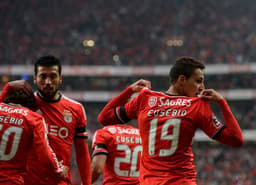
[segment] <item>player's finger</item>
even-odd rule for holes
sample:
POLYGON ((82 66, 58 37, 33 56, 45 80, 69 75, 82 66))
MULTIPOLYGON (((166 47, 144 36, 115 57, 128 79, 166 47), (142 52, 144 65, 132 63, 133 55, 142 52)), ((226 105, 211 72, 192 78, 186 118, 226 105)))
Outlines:
POLYGON ((140 85, 144 85, 143 86, 148 88, 151 89, 151 82, 147 80, 141 79, 140 84, 140 85))

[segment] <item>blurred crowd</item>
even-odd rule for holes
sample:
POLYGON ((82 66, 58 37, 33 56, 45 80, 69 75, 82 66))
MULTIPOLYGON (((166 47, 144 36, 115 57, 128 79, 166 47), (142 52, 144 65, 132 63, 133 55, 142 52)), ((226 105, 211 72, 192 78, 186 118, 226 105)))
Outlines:
POLYGON ((29 0, 17 1, 6 0, 0 2, 0 20, 1 24, 0 37, 0 62, 7 64, 30 64, 38 55, 53 53, 59 57, 65 64, 98 65, 155 65, 168 64, 178 56, 187 55, 199 58, 209 64, 216 63, 250 63, 256 61, 255 46, 256 46, 255 19, 256 5, 253 0, 224 0, 220 2, 213 0, 206 1, 202 0, 195 1, 191 0, 146 0, 143 4, 140 0, 128 1, 112 0, 105 2, 98 0, 77 0, 71 1, 67 0, 45 1, 41 0, 33 1, 29 0))
MULTIPOLYGON (((105 91, 121 91, 133 82, 141 78, 149 80, 152 84, 152 88, 155 90, 163 91, 169 88, 165 85, 169 83, 168 74, 161 76, 146 76, 142 75, 130 76, 85 76, 68 76, 63 73, 63 80, 64 82, 60 88, 64 91, 105 91), (161 83, 158 82, 161 81, 161 83)), ((233 74, 225 74, 209 75, 205 75, 205 84, 206 88, 213 88, 219 90, 247 89, 256 89, 256 73, 235 73, 233 74)), ((29 75, 24 76, 22 75, 0 75, 0 90, 5 83, 11 80, 20 79, 24 79, 28 80, 33 85, 33 76, 29 75)))
POLYGON ((193 145, 193 149, 195 156, 195 162, 198 173, 197 180, 198 178, 198 185, 254 185, 256 181, 256 159, 255 155, 256 150, 253 144, 246 144, 241 148, 236 149, 227 147, 219 144, 215 144, 210 145, 205 143, 197 143, 193 145))

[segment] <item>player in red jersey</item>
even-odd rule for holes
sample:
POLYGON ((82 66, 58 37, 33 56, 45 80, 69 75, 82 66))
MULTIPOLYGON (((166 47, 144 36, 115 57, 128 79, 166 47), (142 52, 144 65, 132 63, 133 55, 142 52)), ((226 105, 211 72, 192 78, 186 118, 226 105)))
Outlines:
POLYGON ((20 90, 16 90, 6 94, 4 101, 0 105, 0 170, 0 184, 9 185, 20 184, 24 184, 24 177, 26 173, 26 169, 27 159, 29 153, 32 149, 36 151, 35 154, 35 158, 39 161, 41 161, 44 166, 49 166, 50 171, 48 172, 53 174, 51 175, 65 177, 67 173, 66 167, 63 172, 63 165, 57 161, 56 155, 52 151, 48 144, 46 131, 42 116, 28 109, 29 108, 33 108, 35 104, 35 100, 32 90, 31 93, 33 94, 28 95, 24 92, 20 90))
POLYGON ((169 74, 171 82, 169 89, 165 92, 156 92, 143 87, 150 86, 148 81, 142 80, 137 81, 108 103, 101 112, 98 117, 98 121, 104 125, 109 125, 115 123, 125 123, 131 119, 137 119, 139 123, 139 128, 142 139, 143 150, 140 169, 140 185, 196 185, 196 173, 194 163, 194 158, 191 147, 194 134, 197 129, 203 130, 209 137, 229 146, 236 147, 240 147, 243 143, 243 139, 241 130, 225 99, 219 93, 212 89, 204 89, 204 75, 203 71, 205 67, 202 63, 190 57, 181 57, 175 63, 171 69, 169 74), (225 123, 219 122, 212 112, 209 105, 209 101, 218 103, 223 113, 225 119, 225 123), (140 91, 139 95, 129 102, 123 105, 127 98, 136 91, 140 91))
MULTIPOLYGON (((83 185, 91 184, 91 164, 88 146, 88 134, 86 130, 87 121, 85 111, 82 104, 66 97, 59 91, 59 87, 62 82, 61 65, 58 58, 51 56, 43 56, 36 61, 34 69, 34 84, 38 87, 38 92, 35 93, 36 97, 36 102, 38 106, 37 112, 41 113, 45 120, 47 127, 49 142, 50 146, 56 154, 59 160, 63 160, 63 164, 70 168, 70 161, 72 149, 72 145, 74 142, 76 153, 76 159, 83 185)), ((34 184, 49 185, 63 185, 70 184, 70 173, 65 180, 49 174, 47 168, 41 168, 39 162, 35 159, 33 153, 30 157, 30 162, 28 168, 29 170, 25 180, 25 184, 30 185, 34 184), (39 178, 39 175, 44 175, 44 178, 39 178)), ((4 88, 3 93, 10 91, 15 88, 20 89, 26 89, 26 83, 21 80, 19 81, 11 82, 4 88)))
POLYGON ((102 129, 97 130, 95 133, 92 146, 93 150, 92 169, 92 184, 96 181, 102 173, 104 174, 103 185, 136 185, 140 183, 138 178, 139 174, 139 168, 140 158, 142 150, 141 139, 138 129, 128 125, 114 125, 112 126, 107 126, 102 129))

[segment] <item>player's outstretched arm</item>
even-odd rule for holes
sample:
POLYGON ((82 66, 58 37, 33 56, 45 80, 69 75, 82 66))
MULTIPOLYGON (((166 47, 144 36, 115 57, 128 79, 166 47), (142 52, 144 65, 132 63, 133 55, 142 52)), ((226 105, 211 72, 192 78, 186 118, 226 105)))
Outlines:
POLYGON ((201 98, 203 98, 209 101, 215 102, 218 103, 222 111, 225 121, 225 127, 224 129, 215 139, 220 142, 229 146, 235 147, 239 147, 243 145, 244 142, 241 129, 229 106, 225 99, 219 93, 212 89, 204 89, 201 94, 201 98))
POLYGON ((107 159, 107 155, 101 154, 93 156, 92 163, 92 184, 98 179, 103 172, 105 164, 107 159))
POLYGON ((98 116, 98 122, 102 124, 103 125, 107 125, 118 124, 120 123, 118 119, 116 119, 114 111, 115 108, 119 106, 124 105, 129 98, 130 98, 133 93, 138 92, 145 88, 151 89, 151 84, 149 81, 142 79, 140 79, 132 84, 117 96, 109 102, 106 105, 103 109, 98 116))
POLYGON ((74 142, 75 146, 76 156, 77 163, 80 175, 83 185, 91 185, 91 161, 88 147, 88 143, 87 140, 79 138, 75 138, 74 142))

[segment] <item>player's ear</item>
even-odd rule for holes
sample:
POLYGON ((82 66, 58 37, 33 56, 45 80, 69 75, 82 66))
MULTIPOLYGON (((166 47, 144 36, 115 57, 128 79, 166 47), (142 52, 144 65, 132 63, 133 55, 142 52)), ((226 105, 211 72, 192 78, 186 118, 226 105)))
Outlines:
POLYGON ((186 79, 187 78, 183 75, 179 75, 177 82, 182 85, 183 85, 186 79))
POLYGON ((62 84, 63 79, 62 81, 62 75, 60 75, 60 79, 59 83, 62 84))
POLYGON ((37 76, 33 75, 33 82, 36 86, 36 77, 37 76))

